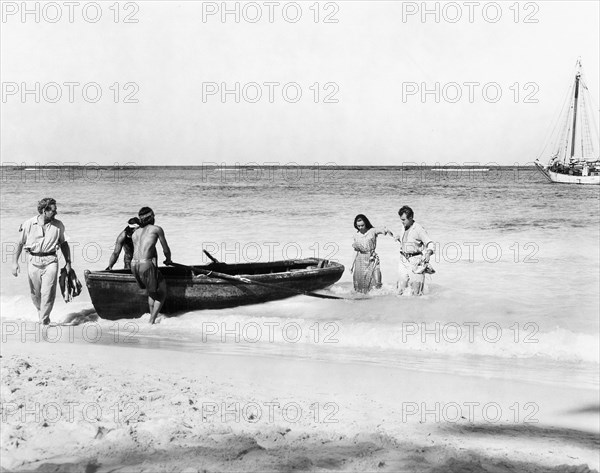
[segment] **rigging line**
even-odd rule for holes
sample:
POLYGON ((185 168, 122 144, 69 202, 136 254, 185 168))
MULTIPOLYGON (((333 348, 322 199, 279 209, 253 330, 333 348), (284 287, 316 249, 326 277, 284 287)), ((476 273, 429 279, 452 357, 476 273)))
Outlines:
POLYGON ((572 121, 573 104, 572 103, 568 110, 564 123, 563 131, 561 134, 559 142, 557 144, 559 151, 562 143, 564 143, 564 152, 562 160, 565 164, 567 162, 567 158, 569 155, 570 142, 572 121))
POLYGON ((600 112, 598 105, 595 100, 593 95, 589 91, 587 84, 586 79, 587 78, 582 75, 580 81, 585 87, 589 94, 589 97, 593 106, 594 111, 596 112, 600 112))
POLYGON ((592 150, 591 152, 596 158, 596 159, 600 158, 599 153, 600 155, 600 138, 598 133, 598 129, 595 118, 596 118, 594 113, 589 113, 588 119, 591 123, 592 132, 591 133, 592 150))
MULTIPOLYGON (((567 134, 565 141, 564 139, 565 146, 564 149, 563 163, 567 161, 568 152, 569 148, 569 139, 567 134)), ((570 136, 571 127, 569 124, 567 132, 570 136)))
MULTIPOLYGON (((547 154, 547 148, 551 141, 553 136, 556 136, 557 128, 559 124, 563 124, 562 118, 565 112, 565 108, 569 101, 570 96, 573 85, 569 85, 567 89, 565 96, 561 104, 557 106, 555 110, 556 110, 560 107, 560 111, 557 115, 555 111, 553 115, 555 118, 550 123, 547 129, 546 135, 543 142, 542 147, 537 155, 538 159, 547 154)), ((554 148, 558 143, 553 143, 551 148, 554 148)))
POLYGON ((594 98, 587 87, 587 85, 584 80, 584 85, 587 92, 584 96, 587 96, 587 101, 588 107, 592 110, 585 110, 586 117, 591 123, 591 127, 593 134, 589 134, 592 141, 592 148, 591 152, 594 156, 600 149, 599 134, 596 119, 596 114, 598 111, 598 106, 596 103, 594 98))
MULTIPOLYGON (((572 119, 571 121, 573 107, 570 103, 571 98, 573 94, 573 88, 571 88, 569 95, 567 98, 567 105, 566 110, 563 116, 562 127, 561 133, 557 137, 557 141, 553 144, 553 148, 558 150, 557 154, 560 154, 560 148, 562 143, 565 143, 568 149, 569 139, 570 134, 572 119)), ((563 162, 566 158, 566 149, 563 158, 563 162)))
POLYGON ((583 76, 581 77, 581 85, 583 86, 582 95, 582 139, 581 151, 582 153, 582 158, 589 158, 596 159, 595 155, 596 145, 598 138, 595 122, 595 113, 593 109, 593 100, 583 76))
POLYGON ((562 115, 561 120, 562 128, 560 134, 555 135, 555 140, 552 145, 552 150, 553 148, 555 154, 562 157, 563 163, 566 159, 566 149, 563 155, 561 152, 561 146, 564 142, 568 148, 569 141, 568 137, 570 136, 570 126, 572 122, 571 117, 572 105, 570 105, 571 98, 573 94, 573 87, 571 87, 565 103, 566 109, 562 115))
POLYGON ((592 154, 593 150, 593 146, 589 120, 587 116, 587 111, 588 105, 586 99, 586 94, 582 94, 581 101, 582 99, 582 111, 581 115, 582 119, 581 138, 581 149, 582 157, 585 161, 585 158, 592 154))

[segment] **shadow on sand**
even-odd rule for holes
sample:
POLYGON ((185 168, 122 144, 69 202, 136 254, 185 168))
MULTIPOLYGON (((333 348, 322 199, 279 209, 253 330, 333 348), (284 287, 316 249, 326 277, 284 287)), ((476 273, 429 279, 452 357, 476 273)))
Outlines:
POLYGON ((468 434, 486 436, 503 436, 517 439, 521 438, 526 439, 534 438, 538 441, 559 442, 563 445, 568 444, 585 449, 596 450, 600 449, 600 436, 596 433, 587 432, 568 428, 546 427, 538 426, 535 424, 496 424, 458 425, 455 424, 444 426, 443 430, 453 434, 457 434, 461 435, 468 434))
MULTIPOLYGON (((588 473, 593 471, 586 465, 549 467, 532 462, 515 461, 504 455, 497 457, 486 456, 471 451, 444 446, 422 446, 410 443, 402 443, 381 434, 362 434, 354 438, 340 437, 326 439, 317 435, 303 434, 289 439, 285 438, 286 431, 272 434, 240 435, 206 435, 201 438, 191 439, 197 446, 145 452, 122 452, 109 458, 59 464, 46 460, 27 471, 46 472, 117 473, 134 472, 161 472, 180 471, 191 472, 238 471, 290 473, 304 471, 325 472, 329 471, 374 472, 441 473, 588 473)), ((507 435, 523 435, 528 438, 537 430, 533 428, 508 430, 492 427, 488 433, 507 435)), ((546 435, 571 438, 577 434, 566 430, 538 429, 546 435)), ((486 429, 460 427, 457 435, 482 434, 486 429)), ((594 445, 594 441, 583 435, 585 445, 594 445)))
POLYGON ((64 324, 79 325, 88 322, 96 322, 99 318, 94 308, 84 309, 80 311, 67 314, 64 319, 62 323, 64 324))
POLYGON ((590 405, 568 411, 567 410, 567 414, 600 414, 600 404, 596 404, 594 405, 590 405))

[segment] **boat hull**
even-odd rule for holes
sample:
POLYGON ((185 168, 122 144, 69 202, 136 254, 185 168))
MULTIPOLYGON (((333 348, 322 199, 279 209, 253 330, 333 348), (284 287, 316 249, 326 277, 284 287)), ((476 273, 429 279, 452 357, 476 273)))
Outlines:
POLYGON ((583 176, 581 175, 573 175, 555 172, 550 170, 546 167, 538 163, 535 163, 538 168, 546 177, 549 181, 557 183, 571 184, 594 185, 600 185, 600 175, 583 176))
MULTIPOLYGON (((193 266, 189 269, 178 267, 163 267, 159 268, 167 283, 167 299, 160 313, 168 314, 205 309, 217 309, 287 298, 296 295, 291 289, 299 291, 312 291, 328 287, 340 279, 344 270, 344 265, 320 259, 299 260, 229 265, 222 264, 199 266, 193 266), (268 285, 249 284, 211 277, 201 274, 193 274, 191 268, 209 270, 249 278, 268 285)), ((112 320, 124 318, 137 318, 148 312, 148 300, 144 290, 139 288, 133 275, 127 270, 101 271, 93 271, 85 270, 85 280, 94 307, 101 318, 112 320)))

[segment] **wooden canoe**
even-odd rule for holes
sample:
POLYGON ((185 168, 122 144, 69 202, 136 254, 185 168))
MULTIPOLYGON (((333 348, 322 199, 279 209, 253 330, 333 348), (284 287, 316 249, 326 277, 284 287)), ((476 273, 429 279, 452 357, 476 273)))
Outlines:
MULTIPOLYGON (((216 309, 263 302, 291 297, 296 294, 290 290, 311 291, 326 288, 339 280, 344 270, 344 265, 326 260, 313 258, 311 259, 293 260, 259 263, 225 264, 221 263, 186 267, 160 267, 159 269, 167 283, 167 299, 160 313, 168 314, 204 309, 216 309), (194 273, 193 269, 214 271, 258 281, 268 285, 248 284, 194 273)), ((85 271, 85 280, 94 307, 101 318, 112 320, 124 318, 137 318, 148 312, 148 303, 144 290, 139 288, 135 279, 128 269, 106 271, 85 271)))

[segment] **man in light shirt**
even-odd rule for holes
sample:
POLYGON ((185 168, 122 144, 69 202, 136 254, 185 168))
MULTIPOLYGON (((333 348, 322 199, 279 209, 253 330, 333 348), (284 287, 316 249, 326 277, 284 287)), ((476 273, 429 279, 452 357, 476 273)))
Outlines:
POLYGON ((414 221, 414 212, 409 206, 402 206, 398 212, 403 228, 401 232, 395 239, 401 243, 400 257, 398 289, 399 294, 404 294, 406 289, 410 286, 412 295, 421 295, 423 291, 426 270, 431 256, 434 252, 433 248, 434 244, 423 227, 418 223, 414 221))
POLYGON ((28 263, 28 276, 32 300, 38 312, 39 322, 45 325, 50 324, 50 314, 54 304, 58 279, 58 263, 57 250, 60 249, 65 259, 67 275, 71 270, 71 258, 69 245, 65 239, 65 228, 62 222, 56 219, 57 207, 55 199, 51 198, 44 198, 38 202, 38 215, 25 221, 19 228, 20 238, 17 245, 17 249, 13 257, 12 273, 16 277, 20 273, 19 258, 23 249, 29 254, 28 263))

